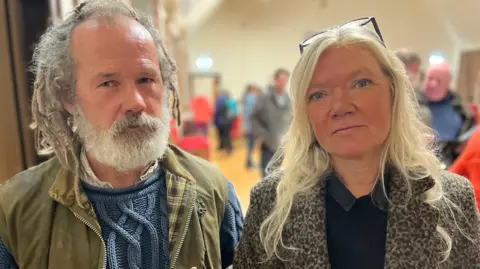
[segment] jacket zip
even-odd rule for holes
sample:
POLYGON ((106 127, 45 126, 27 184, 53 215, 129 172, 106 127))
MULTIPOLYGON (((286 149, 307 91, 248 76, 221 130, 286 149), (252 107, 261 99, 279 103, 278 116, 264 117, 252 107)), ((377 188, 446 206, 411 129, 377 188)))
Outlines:
POLYGON ((179 255, 185 239, 191 219, 194 208, 196 197, 196 191, 194 191, 193 196, 193 200, 188 214, 184 231, 180 240, 180 244, 174 257, 171 268, 174 269, 179 255))
POLYGON ((86 225, 96 233, 99 237, 101 241, 103 249, 104 249, 104 253, 102 269, 106 269, 107 263, 107 252, 105 243, 102 236, 101 237, 101 233, 98 231, 89 223, 83 218, 79 215, 77 213, 73 212, 73 213, 77 219, 78 219, 86 225))

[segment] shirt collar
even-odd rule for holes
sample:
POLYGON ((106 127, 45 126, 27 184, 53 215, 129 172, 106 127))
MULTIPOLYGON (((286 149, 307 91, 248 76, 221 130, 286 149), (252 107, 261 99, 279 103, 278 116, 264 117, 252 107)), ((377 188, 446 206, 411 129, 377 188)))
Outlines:
MULTIPOLYGON (((357 199, 340 180, 335 174, 336 173, 331 172, 325 177, 327 190, 327 195, 330 195, 344 210, 348 212, 353 207, 357 200, 357 199)), ((381 180, 378 180, 371 193, 374 205, 383 211, 388 211, 388 199, 387 195, 389 188, 389 184, 390 180, 387 172, 384 177, 386 191, 384 191, 381 180)))
MULTIPOLYGON (((86 154, 86 152, 83 147, 80 153, 80 176, 81 180, 88 184, 92 186, 98 187, 109 188, 113 188, 112 184, 108 182, 104 182, 98 179, 90 166, 86 154)), ((159 170, 160 166, 158 160, 154 160, 147 165, 142 171, 141 175, 137 184, 146 180, 152 175, 159 170)))

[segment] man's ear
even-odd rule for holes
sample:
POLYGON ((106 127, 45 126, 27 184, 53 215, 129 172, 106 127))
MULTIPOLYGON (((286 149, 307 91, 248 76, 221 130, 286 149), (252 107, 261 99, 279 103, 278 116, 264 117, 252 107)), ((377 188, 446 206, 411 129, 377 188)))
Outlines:
POLYGON ((73 105, 69 103, 64 103, 64 107, 71 115, 73 111, 73 105))

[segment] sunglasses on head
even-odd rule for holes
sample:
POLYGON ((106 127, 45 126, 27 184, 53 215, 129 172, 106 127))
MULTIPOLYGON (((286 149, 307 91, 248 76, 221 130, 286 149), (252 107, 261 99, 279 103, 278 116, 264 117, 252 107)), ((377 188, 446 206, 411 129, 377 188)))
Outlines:
MULTIPOLYGON (((375 32, 383 46, 385 46, 383 38, 380 31, 377 23, 374 17, 364 17, 366 18, 361 18, 350 21, 344 24, 339 26, 339 27, 352 26, 356 26, 363 27, 369 24, 370 22, 373 25, 375 32)), ((334 27, 330 28, 330 29, 319 32, 308 38, 301 43, 299 44, 300 54, 302 54, 305 48, 311 44, 318 36, 334 28, 334 27)))

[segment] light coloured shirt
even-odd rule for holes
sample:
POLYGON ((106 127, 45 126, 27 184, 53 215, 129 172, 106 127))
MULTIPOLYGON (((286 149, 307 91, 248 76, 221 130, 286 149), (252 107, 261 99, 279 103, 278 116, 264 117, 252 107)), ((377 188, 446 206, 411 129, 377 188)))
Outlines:
POLYGON ((284 94, 279 94, 275 92, 275 96, 277 104, 281 107, 284 107, 286 105, 288 97, 287 92, 282 93, 284 94))
MULTIPOLYGON (((82 148, 80 155, 80 178, 86 183, 92 186, 106 188, 113 188, 112 184, 108 182, 104 182, 99 179, 98 178, 93 171, 88 161, 85 150, 82 148)), ((147 165, 142 171, 141 175, 137 183, 137 184, 147 179, 161 168, 158 160, 154 160, 147 165)))

